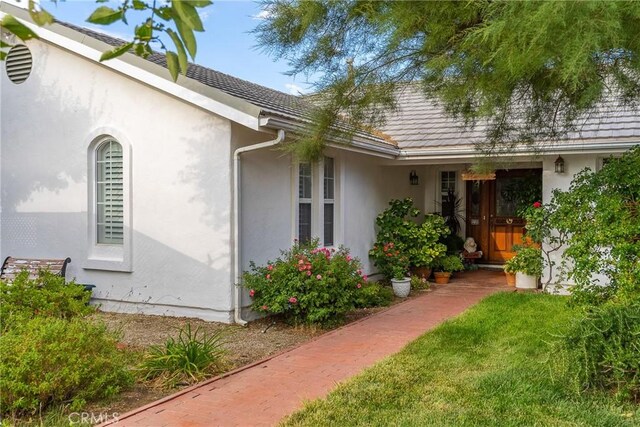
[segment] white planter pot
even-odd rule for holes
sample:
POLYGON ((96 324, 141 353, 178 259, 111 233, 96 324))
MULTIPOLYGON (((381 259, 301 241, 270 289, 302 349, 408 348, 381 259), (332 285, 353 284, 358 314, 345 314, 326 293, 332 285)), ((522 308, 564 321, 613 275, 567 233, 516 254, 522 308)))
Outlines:
POLYGON ((399 297, 404 298, 408 296, 410 292, 411 286, 409 277, 405 277, 405 278, 400 280, 396 279, 391 279, 393 290, 395 295, 399 297))
POLYGON ((516 288, 521 289, 537 289, 538 285, 538 276, 534 276, 525 274, 517 271, 516 276, 516 288))

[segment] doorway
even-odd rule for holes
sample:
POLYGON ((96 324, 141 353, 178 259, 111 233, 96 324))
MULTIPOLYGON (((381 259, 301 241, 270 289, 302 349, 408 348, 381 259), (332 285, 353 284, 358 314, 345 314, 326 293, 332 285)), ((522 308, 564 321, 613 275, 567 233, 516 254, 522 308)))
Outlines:
POLYGON ((541 199, 542 185, 541 169, 517 169, 513 170, 496 170, 496 179, 484 181, 467 181, 466 187, 467 211, 466 227, 467 235, 474 238, 484 256, 479 261, 490 264, 501 264, 514 256, 513 246, 521 244, 525 230, 525 220, 517 213, 523 208, 541 199))

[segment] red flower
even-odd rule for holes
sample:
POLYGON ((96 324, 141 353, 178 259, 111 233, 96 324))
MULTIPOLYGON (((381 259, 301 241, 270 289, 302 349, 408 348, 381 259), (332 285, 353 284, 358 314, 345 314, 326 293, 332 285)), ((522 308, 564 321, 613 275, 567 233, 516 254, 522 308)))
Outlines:
POLYGON ((290 297, 289 300, 290 303, 295 304, 298 302, 297 298, 295 297, 290 297))
POLYGON ((533 202, 533 206, 534 208, 538 208, 542 207, 542 206, 541 202, 537 201, 534 204, 533 202))
POLYGON ((255 290, 251 289, 249 292, 250 297, 254 297, 255 293, 255 290))
POLYGON ((266 277, 267 280, 270 280, 271 279, 271 275, 269 274, 267 274, 266 277))
POLYGON ((270 264, 267 266, 267 270, 272 271, 274 267, 272 267, 274 266, 270 264))
POLYGON ((357 287, 359 290, 362 286, 362 284, 358 283, 357 286, 357 287))
POLYGON ((268 306, 264 305, 260 308, 264 311, 268 311, 268 306))
POLYGON ((306 276, 311 276, 311 274, 312 274, 310 270, 308 270, 306 274, 308 275, 306 276))

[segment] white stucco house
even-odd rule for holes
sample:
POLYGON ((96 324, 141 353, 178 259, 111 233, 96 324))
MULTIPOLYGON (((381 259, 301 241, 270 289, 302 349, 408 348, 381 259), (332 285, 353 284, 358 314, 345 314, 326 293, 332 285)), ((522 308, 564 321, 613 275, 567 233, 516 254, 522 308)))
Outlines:
MULTIPOLYGON (((410 197, 426 212, 438 211, 441 198, 451 188, 464 200, 467 220, 461 234, 474 236, 485 253, 484 263, 500 263, 510 256, 511 244, 521 236, 522 224, 504 195, 514 182, 541 181, 544 201, 554 188, 567 188, 574 173, 586 167, 597 168, 605 158, 640 143, 640 114, 616 109, 586 121, 582 131, 549 148, 542 156, 523 150, 512 155, 509 169, 498 170, 494 181, 463 181, 462 176, 477 155, 472 144, 482 137, 482 128, 469 132, 416 92, 408 90, 400 95, 400 108, 384 130, 391 140, 367 134, 357 135, 349 145, 331 142, 323 160, 315 164, 301 164, 277 148, 306 124, 304 100, 193 64, 176 83, 170 80, 162 54, 144 59, 129 54, 101 64, 98 60, 102 52, 122 42, 106 35, 62 23, 36 29, 41 39, 30 41, 10 54, 0 73, 1 107, 0 132, 0 256, 71 258, 66 277, 95 286, 94 297, 104 310, 193 317, 225 322, 239 321, 250 299, 235 286, 251 260, 259 264, 274 258, 295 239, 317 235, 325 246, 345 245, 363 261, 365 272, 375 272, 366 255, 375 237, 374 219, 392 198, 410 197), (565 173, 557 174, 553 164, 560 155, 565 160, 565 173)), ((25 11, 2 3, 2 10, 29 22, 25 11)))

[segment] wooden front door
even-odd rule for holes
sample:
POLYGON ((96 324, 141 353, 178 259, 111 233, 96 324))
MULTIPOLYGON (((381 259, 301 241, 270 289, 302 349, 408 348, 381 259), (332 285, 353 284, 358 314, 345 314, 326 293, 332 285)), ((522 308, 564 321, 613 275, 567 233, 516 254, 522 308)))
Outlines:
POLYGON ((467 235, 474 238, 483 254, 482 262, 489 263, 502 263, 514 256, 513 246, 522 243, 525 226, 525 221, 517 215, 517 210, 521 207, 540 199, 541 185, 541 169, 518 169, 516 170, 500 170, 496 172, 496 179, 487 181, 468 181, 467 186, 467 235))

